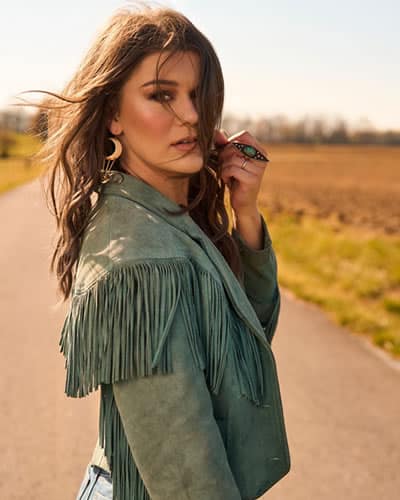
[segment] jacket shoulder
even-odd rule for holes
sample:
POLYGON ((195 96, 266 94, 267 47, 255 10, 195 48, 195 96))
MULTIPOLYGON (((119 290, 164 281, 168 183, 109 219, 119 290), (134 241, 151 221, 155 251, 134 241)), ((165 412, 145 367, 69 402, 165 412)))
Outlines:
POLYGON ((185 253, 179 241, 176 229, 159 216, 138 203, 118 197, 104 197, 98 205, 93 210, 84 232, 76 272, 74 290, 80 292, 88 288, 107 273, 122 266, 154 259, 180 259, 185 258, 185 253))

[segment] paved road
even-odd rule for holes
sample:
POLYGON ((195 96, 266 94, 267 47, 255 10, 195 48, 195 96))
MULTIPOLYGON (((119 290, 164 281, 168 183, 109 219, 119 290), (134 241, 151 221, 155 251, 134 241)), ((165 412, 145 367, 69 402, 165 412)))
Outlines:
POLYGON ((64 393, 64 362, 58 346, 60 329, 67 309, 65 305, 57 306, 56 283, 48 271, 52 246, 54 223, 41 194, 39 181, 35 181, 0 196, 1 231, 0 258, 0 363, 1 369, 0 386, 1 430, 2 456, 0 462, 0 498, 10 500, 19 499, 42 500, 74 500, 96 437, 98 392, 88 398, 78 399, 67 398, 64 393))
MULTIPOLYGON (((0 483, 1 499, 74 500, 96 439, 98 412, 98 392, 84 399, 68 399, 64 393, 64 362, 58 347, 59 335, 67 305, 58 303, 55 280, 48 270, 54 239, 54 222, 46 206, 39 182, 35 181, 0 196, 1 231, 0 260, 0 359, 1 367, 0 392, 2 441, 2 459, 0 463, 0 483)), ((400 370, 375 354, 359 337, 333 325, 317 308, 294 299, 282 289, 282 306, 280 319, 273 346, 277 361, 292 459, 292 470, 262 498, 270 500, 394 500, 399 499, 400 483, 400 401, 399 396, 400 370)))

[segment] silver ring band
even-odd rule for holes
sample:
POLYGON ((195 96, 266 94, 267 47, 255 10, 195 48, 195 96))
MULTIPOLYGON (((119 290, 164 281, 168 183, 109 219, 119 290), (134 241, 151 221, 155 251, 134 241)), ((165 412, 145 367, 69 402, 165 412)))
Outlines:
POLYGON ((246 158, 244 158, 244 160, 241 166, 242 169, 245 169, 245 166, 246 164, 249 160, 246 158))

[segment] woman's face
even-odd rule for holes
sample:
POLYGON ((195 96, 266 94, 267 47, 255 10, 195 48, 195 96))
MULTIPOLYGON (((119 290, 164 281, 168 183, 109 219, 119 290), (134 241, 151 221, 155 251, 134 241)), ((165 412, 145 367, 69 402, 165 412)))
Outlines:
POLYGON ((110 123, 110 131, 119 137, 123 147, 121 162, 127 170, 137 174, 157 187, 159 182, 187 178, 201 169, 203 163, 200 149, 196 143, 193 150, 185 156, 186 151, 172 145, 187 136, 197 136, 198 113, 195 107, 195 94, 198 84, 199 62, 198 55, 194 52, 189 51, 176 53, 160 70, 159 80, 170 80, 161 84, 161 94, 157 96, 155 86, 152 82, 155 78, 156 63, 160 53, 149 54, 135 69, 121 91, 119 110, 110 123), (169 109, 162 106, 161 100, 169 101, 179 118, 175 117, 169 109))

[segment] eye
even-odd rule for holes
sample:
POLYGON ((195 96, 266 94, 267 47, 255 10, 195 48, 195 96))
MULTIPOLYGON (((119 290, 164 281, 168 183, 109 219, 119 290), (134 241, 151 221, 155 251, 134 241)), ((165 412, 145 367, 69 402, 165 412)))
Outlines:
POLYGON ((165 91, 160 91, 162 92, 156 92, 150 95, 150 99, 158 101, 162 101, 160 100, 166 101, 165 96, 172 97, 169 93, 165 91))

